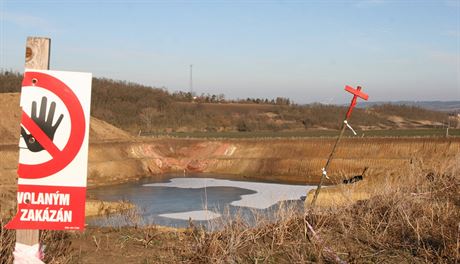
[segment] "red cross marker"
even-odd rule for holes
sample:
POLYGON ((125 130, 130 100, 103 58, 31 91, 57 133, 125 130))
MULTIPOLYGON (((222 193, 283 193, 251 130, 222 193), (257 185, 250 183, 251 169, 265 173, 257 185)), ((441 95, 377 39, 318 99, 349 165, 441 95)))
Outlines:
POLYGON ((361 92, 361 86, 357 86, 357 90, 352 87, 347 85, 345 86, 345 90, 353 94, 354 96, 352 100, 346 115, 346 121, 351 115, 352 111, 356 104, 357 98, 358 97, 359 97, 365 100, 368 100, 368 95, 365 93, 361 92))
POLYGON ((357 89, 355 89, 353 87, 346 85, 344 89, 354 95, 348 110, 339 135, 335 143, 331 152, 324 168, 322 168, 322 175, 319 183, 312 200, 311 205, 314 206, 324 180, 324 178, 328 178, 327 174, 327 170, 330 163, 333 158, 336 148, 345 131, 346 127, 350 128, 356 136, 356 133, 348 123, 347 119, 351 116, 351 113, 356 104, 357 98, 359 97, 365 100, 368 100, 368 95, 362 92, 361 91, 361 87, 357 85, 357 89))

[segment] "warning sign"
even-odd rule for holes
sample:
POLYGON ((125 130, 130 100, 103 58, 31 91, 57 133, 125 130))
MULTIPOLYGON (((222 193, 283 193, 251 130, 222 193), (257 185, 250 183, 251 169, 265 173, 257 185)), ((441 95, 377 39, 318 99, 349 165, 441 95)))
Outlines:
POLYGON ((90 73, 61 72, 57 71, 34 71, 25 71, 22 85, 21 102, 22 108, 20 150, 18 170, 18 212, 14 219, 5 226, 10 229, 28 229, 83 230, 84 226, 89 126, 90 112, 91 81, 92 77, 90 73))

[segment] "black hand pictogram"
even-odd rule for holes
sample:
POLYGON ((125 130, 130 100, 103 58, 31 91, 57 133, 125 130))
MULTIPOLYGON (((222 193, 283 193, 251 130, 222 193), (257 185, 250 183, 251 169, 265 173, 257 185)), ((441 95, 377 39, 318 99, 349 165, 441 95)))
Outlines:
MULTIPOLYGON (((63 118, 63 114, 61 114, 56 122, 53 127, 53 121, 55 112, 56 104, 55 102, 51 102, 49 110, 48 115, 46 115, 47 101, 47 97, 42 97, 39 116, 37 116, 36 112, 37 108, 37 104, 34 100, 32 103, 31 118, 50 139, 53 141, 56 130, 60 124, 63 118)), ((24 128, 21 126, 21 134, 26 144, 28 149, 33 152, 38 152, 44 149, 36 139, 31 134, 27 134, 24 128)))

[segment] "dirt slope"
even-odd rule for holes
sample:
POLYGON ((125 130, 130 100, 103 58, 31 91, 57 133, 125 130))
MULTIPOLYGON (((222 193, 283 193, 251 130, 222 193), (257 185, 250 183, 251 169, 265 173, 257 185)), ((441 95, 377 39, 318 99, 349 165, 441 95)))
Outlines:
MULTIPOLYGON (((20 120, 21 110, 19 106, 20 95, 17 93, 0 93, 0 182, 0 198, 14 196, 17 179, 16 173, 18 161, 18 146, 20 131, 20 120)), ((90 153, 94 153, 92 144, 112 144, 112 142, 122 142, 131 140, 131 136, 126 132, 96 118, 91 118, 90 125, 90 153)), ((106 171, 115 171, 121 168, 119 167, 106 165, 106 171)), ((110 155, 104 155, 110 163, 110 155)), ((111 152, 110 147, 106 153, 111 152)))
MULTIPOLYGON (((90 137, 88 186, 113 184, 173 171, 186 172, 202 172, 257 177, 267 180, 280 180, 301 183, 316 182, 334 141, 332 138, 290 139, 210 140, 132 137, 125 132, 105 122, 92 118, 90 137)), ((334 173, 334 180, 339 181, 344 177, 360 173, 365 166, 370 167, 369 173, 385 171, 386 168, 405 168, 411 165, 414 159, 434 160, 454 155, 460 151, 460 139, 428 138, 391 138, 385 139, 356 138, 344 140, 330 168, 334 173)), ((2 133, 0 148, 0 185, 15 185, 18 153, 19 94, 0 94, 0 108, 2 115, 0 126, 2 133)))
POLYGON ((5 94, 0 94, 0 111, 1 115, 0 122, 0 144, 14 144, 18 142, 19 138, 20 130, 19 126, 21 110, 19 106, 19 94, 15 93, 7 93, 5 94))
MULTIPOLYGON (((19 139, 20 129, 20 120, 21 110, 19 106, 20 94, 18 93, 0 93, 0 111, 1 115, 0 122, 0 145, 4 145, 17 144, 19 139)), ((90 123, 90 142, 111 141, 115 140, 118 141, 130 140, 130 136, 127 132, 115 127, 104 121, 92 117, 90 123)))

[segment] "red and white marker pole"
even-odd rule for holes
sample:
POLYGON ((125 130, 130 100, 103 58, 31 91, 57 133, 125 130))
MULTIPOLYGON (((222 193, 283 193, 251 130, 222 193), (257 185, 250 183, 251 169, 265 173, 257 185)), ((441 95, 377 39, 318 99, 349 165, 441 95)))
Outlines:
POLYGON ((324 168, 322 168, 322 175, 319 183, 312 200, 311 205, 314 206, 325 178, 330 179, 327 175, 327 170, 333 158, 336 149, 339 142, 343 135, 345 130, 347 127, 351 129, 356 136, 356 132, 353 129, 348 123, 348 120, 350 117, 354 107, 356 106, 357 100, 358 97, 368 101, 368 95, 361 91, 361 87, 359 86, 355 89, 349 85, 345 86, 345 90, 353 94, 354 95, 347 112, 344 120, 342 126, 340 133, 335 143, 324 168))

